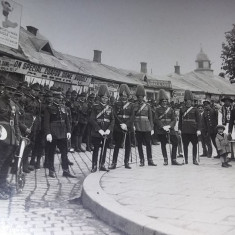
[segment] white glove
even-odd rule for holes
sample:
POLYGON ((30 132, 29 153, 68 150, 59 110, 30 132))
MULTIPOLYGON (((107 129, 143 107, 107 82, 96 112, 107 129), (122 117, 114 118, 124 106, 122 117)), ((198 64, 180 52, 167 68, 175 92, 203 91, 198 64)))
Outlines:
POLYGON ((127 125, 123 123, 121 124, 120 125, 122 130, 127 131, 127 125))
POLYGON ((102 129, 101 129, 97 132, 99 132, 102 137, 105 133, 102 129))
POLYGON ((154 130, 151 130, 151 135, 155 134, 154 133, 154 130))
POLYGON ((52 142, 52 135, 50 134, 49 133, 46 137, 46 139, 48 142, 52 142))
POLYGON ((178 130, 178 134, 181 135, 181 130, 178 130))
POLYGON ((110 134, 110 130, 108 128, 104 133, 105 135, 109 135, 110 134))
POLYGON ((170 125, 166 125, 168 126, 164 126, 163 129, 167 132, 169 132, 170 128, 170 125))
POLYGON ((133 126, 134 132, 136 130, 135 126, 133 126))
POLYGON ((201 135, 201 131, 199 129, 197 132, 197 136, 200 136, 201 135))
POLYGON ((69 140, 71 137, 71 133, 67 133, 67 139, 69 140))

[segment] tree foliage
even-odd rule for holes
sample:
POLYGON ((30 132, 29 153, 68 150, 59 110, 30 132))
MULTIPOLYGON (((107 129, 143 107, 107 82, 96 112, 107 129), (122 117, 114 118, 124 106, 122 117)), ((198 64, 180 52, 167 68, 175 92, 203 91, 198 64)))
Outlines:
POLYGON ((222 60, 222 65, 221 70, 222 68, 225 72, 225 73, 229 78, 232 84, 233 83, 235 82, 235 25, 233 25, 233 29, 230 31, 225 33, 225 37, 226 41, 225 43, 222 43, 222 52, 221 56, 222 60))

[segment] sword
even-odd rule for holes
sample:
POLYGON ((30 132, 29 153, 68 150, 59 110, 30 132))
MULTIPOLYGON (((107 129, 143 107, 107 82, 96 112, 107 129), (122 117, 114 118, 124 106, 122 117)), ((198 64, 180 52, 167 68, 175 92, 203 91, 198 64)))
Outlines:
POLYGON ((170 157, 172 157, 171 143, 170 138, 170 131, 168 131, 166 135, 167 135, 168 142, 170 154, 170 157))
POLYGON ((134 138, 135 148, 136 162, 136 166, 137 164, 137 157, 136 144, 136 140, 135 129, 134 131, 134 138))
POLYGON ((99 171, 100 169, 103 158, 104 154, 104 150, 107 138, 107 135, 104 135, 103 138, 104 138, 103 143, 101 154, 99 165, 99 171))
POLYGON ((127 131, 123 131, 124 133, 124 137, 123 141, 122 148, 125 149, 125 145, 126 139, 127 131))

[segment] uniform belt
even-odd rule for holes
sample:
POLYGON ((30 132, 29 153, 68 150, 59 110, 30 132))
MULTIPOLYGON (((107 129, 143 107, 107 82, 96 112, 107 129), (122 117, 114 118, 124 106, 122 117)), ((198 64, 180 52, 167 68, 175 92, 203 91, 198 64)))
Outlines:
POLYGON ((148 119, 148 116, 136 116, 136 118, 143 119, 148 119))
POLYGON ((105 119, 97 119, 97 122, 100 122, 98 123, 103 122, 111 122, 109 121, 111 120, 107 119, 103 118, 105 119))
POLYGON ((64 120, 58 120, 54 121, 51 121, 51 123, 64 123, 66 121, 64 120))
POLYGON ((183 121, 195 121, 195 119, 183 119, 183 121))
POLYGON ((129 118, 131 116, 129 115, 118 115, 118 117, 125 118, 129 118))

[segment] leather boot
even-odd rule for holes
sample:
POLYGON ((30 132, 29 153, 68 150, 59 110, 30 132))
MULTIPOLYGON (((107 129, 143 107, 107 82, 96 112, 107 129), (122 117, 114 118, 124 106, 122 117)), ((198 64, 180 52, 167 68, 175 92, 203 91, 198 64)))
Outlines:
POLYGON ((149 160, 148 161, 148 166, 156 166, 158 165, 154 163, 152 159, 151 159, 149 160))
POLYGON ((125 163, 125 168, 127 169, 131 169, 130 165, 128 164, 130 163, 125 163))
POLYGON ((91 173, 93 173, 97 171, 97 165, 94 165, 92 168, 91 173))
POLYGON ((196 161, 198 160, 193 160, 193 164, 195 165, 199 165, 200 164, 196 161))
POLYGON ((188 156, 185 156, 185 164, 188 164, 188 156))
POLYGON ((54 171, 50 170, 49 171, 49 176, 53 178, 57 177, 56 176, 54 171))
POLYGON ((65 177, 72 178, 78 178, 76 176, 72 174, 69 170, 63 170, 63 175, 61 176, 65 177))
POLYGON ((166 166, 168 165, 168 159, 166 158, 164 158, 164 162, 163 165, 166 166))
POLYGON ((172 165, 174 165, 181 166, 182 164, 176 161, 178 160, 175 159, 173 160, 172 161, 172 165))
POLYGON ((106 172, 110 171, 103 165, 101 165, 99 169, 101 171, 108 171, 106 172))
POLYGON ((110 167, 107 168, 110 169, 113 170, 111 169, 116 169, 116 163, 112 163, 110 167))
POLYGON ((145 165, 144 160, 145 159, 141 159, 140 161, 140 165, 138 166, 143 167, 145 165))
POLYGON ((35 165, 35 169, 40 169, 41 168, 40 163, 40 157, 37 157, 37 160, 35 165))

